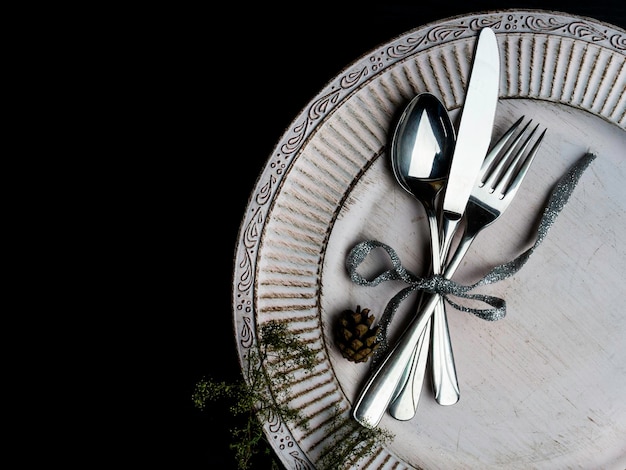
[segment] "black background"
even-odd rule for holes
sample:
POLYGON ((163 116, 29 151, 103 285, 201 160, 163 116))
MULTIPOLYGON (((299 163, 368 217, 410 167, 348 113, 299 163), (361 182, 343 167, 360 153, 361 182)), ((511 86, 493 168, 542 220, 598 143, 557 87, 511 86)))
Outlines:
MULTIPOLYGON (((443 1, 352 3, 289 3, 278 7, 264 3, 224 5, 221 9, 178 11, 175 17, 156 27, 165 35, 162 44, 166 58, 159 68, 169 78, 162 81, 164 94, 155 96, 155 103, 168 101, 162 129, 154 136, 168 156, 153 163, 158 169, 151 184, 158 196, 146 197, 145 206, 154 211, 153 252, 148 268, 153 267, 159 280, 152 294, 156 313, 146 312, 150 322, 160 323, 153 351, 146 351, 146 362, 158 365, 147 379, 169 391, 148 412, 153 422, 163 424, 163 437, 147 445, 148 450, 176 468, 234 469, 237 465, 229 448, 230 429, 236 422, 222 404, 199 412, 190 401, 194 384, 203 377, 234 382, 241 378, 232 325, 231 290, 234 255, 239 225, 257 178, 280 137, 303 107, 341 70, 377 46, 426 23, 468 13, 518 8, 551 10, 586 16, 626 29, 626 7, 623 0, 597 0, 582 3, 546 0, 518 2, 504 1, 465 1, 454 7, 443 1)), ((259 460, 253 468, 269 468, 266 460, 259 460)))

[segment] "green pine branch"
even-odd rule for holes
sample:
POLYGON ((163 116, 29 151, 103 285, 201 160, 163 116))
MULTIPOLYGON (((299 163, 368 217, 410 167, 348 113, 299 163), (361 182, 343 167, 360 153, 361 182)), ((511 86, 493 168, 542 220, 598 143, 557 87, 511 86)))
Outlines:
MULTIPOLYGON (((294 371, 303 369, 310 373, 316 364, 315 353, 293 333, 289 331, 286 322, 271 321, 261 327, 257 344, 250 349, 245 359, 244 378, 234 383, 219 382, 204 378, 197 383, 192 394, 192 400, 196 408, 204 411, 212 402, 225 401, 230 403, 229 410, 233 416, 244 415, 244 425, 231 430, 232 443, 230 447, 234 454, 239 470, 250 470, 255 454, 263 453, 272 457, 272 468, 279 468, 276 458, 263 430, 263 423, 278 415, 284 423, 296 423, 299 428, 308 429, 308 418, 289 406, 289 385, 294 380, 294 371)), ((376 445, 390 441, 393 437, 385 431, 378 429, 366 429, 337 410, 328 426, 330 430, 342 429, 342 434, 345 438, 339 439, 322 452, 323 456, 317 464, 320 470, 334 470, 347 467, 343 466, 373 451, 376 445)))

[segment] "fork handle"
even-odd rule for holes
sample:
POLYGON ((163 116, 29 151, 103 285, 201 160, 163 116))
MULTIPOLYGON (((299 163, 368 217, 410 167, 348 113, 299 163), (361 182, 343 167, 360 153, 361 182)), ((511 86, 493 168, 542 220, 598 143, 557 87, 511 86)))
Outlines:
POLYGON ((384 358, 376 370, 369 378, 362 390, 353 407, 352 413, 355 420, 365 427, 373 428, 378 425, 396 392, 397 387, 405 373, 405 369, 411 358, 414 350, 433 312, 434 308, 440 297, 438 294, 430 294, 424 308, 419 315, 414 316, 409 325, 394 346, 384 358))
MULTIPOLYGON (((379 424, 391 401, 396 395, 396 390, 405 372, 406 367, 411 359, 415 348, 441 296, 437 294, 429 294, 424 296, 424 306, 419 313, 415 315, 392 349, 388 352, 372 375, 368 379, 353 407, 352 414, 355 420, 365 427, 374 428, 379 424)), ((451 278, 456 270, 474 237, 464 236, 456 251, 454 256, 443 273, 444 277, 451 278)))

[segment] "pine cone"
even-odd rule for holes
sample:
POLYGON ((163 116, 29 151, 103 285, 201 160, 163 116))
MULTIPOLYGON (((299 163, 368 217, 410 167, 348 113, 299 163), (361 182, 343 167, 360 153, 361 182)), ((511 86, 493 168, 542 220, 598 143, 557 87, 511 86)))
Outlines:
POLYGON ((379 345, 377 338, 380 327, 371 328, 372 324, 375 320, 374 316, 369 314, 370 310, 366 308, 362 310, 358 305, 355 311, 349 310, 344 310, 340 315, 337 328, 337 342, 344 358, 357 363, 367 361, 379 345))

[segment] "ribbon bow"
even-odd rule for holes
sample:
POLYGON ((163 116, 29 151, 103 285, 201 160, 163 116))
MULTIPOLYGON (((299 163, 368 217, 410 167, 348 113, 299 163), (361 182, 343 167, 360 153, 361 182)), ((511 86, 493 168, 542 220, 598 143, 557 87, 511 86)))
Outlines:
POLYGON ((420 290, 441 295, 443 299, 458 310, 470 313, 484 320, 493 321, 503 318, 506 314, 506 303, 504 299, 487 295, 469 293, 474 289, 480 286, 494 283, 509 277, 518 272, 545 238, 558 215, 569 199, 582 174, 596 156, 590 152, 582 157, 560 178, 552 192, 545 208, 537 230, 537 236, 533 245, 513 260, 493 268, 481 279, 470 285, 463 285, 439 275, 434 275, 427 278, 421 278, 410 272, 403 266, 397 254, 390 246, 375 240, 366 240, 355 245, 350 251, 346 260, 346 266, 352 282, 364 286, 375 286, 385 281, 394 280, 401 280, 408 284, 389 301, 380 320, 379 340, 381 344, 377 357, 387 348, 386 334, 388 325, 401 302, 415 290, 420 290), (390 257, 393 268, 383 272, 372 279, 368 279, 358 273, 357 268, 366 259, 370 252, 378 247, 384 249, 390 257), (450 300, 452 295, 467 299, 478 300, 488 304, 492 308, 482 309, 471 308, 450 300))

